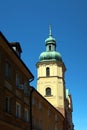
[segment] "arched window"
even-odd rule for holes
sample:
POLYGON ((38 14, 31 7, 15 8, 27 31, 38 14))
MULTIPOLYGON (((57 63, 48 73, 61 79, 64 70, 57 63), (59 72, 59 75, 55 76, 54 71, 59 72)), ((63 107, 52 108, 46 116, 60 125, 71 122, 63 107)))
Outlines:
POLYGON ((49 51, 51 51, 51 44, 49 47, 49 51))
POLYGON ((51 94, 51 88, 47 87, 49 88, 46 88, 46 96, 50 96, 51 94))
POLYGON ((50 76, 50 68, 48 66, 46 69, 46 76, 50 76))

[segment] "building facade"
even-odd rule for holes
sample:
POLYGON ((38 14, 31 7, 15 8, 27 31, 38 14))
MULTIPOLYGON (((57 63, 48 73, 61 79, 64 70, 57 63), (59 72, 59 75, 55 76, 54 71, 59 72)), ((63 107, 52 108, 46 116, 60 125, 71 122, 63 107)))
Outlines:
POLYGON ((36 89, 32 88, 31 87, 32 95, 32 100, 31 98, 32 102, 32 130, 64 130, 64 118, 62 114, 53 106, 44 98, 43 97, 36 89))
POLYGON ((37 82, 37 90, 33 87, 30 86, 30 83, 34 78, 33 74, 30 71, 22 60, 21 57, 22 50, 20 44, 17 42, 13 42, 9 43, 2 33, 0 31, 0 129, 3 130, 74 130, 73 124, 72 121, 72 113, 73 109, 72 104, 72 99, 71 94, 70 94, 68 89, 65 88, 65 83, 64 74, 66 70, 66 68, 63 61, 60 53, 56 51, 56 40, 52 36, 51 27, 49 31, 49 36, 46 40, 46 51, 40 54, 39 60, 40 61, 36 63, 38 75, 37 82))
POLYGON ((30 130, 31 126, 30 119, 30 86, 29 81, 30 81, 34 79, 34 77, 30 71, 26 66, 22 60, 21 59, 21 53, 22 51, 19 43, 18 42, 10 43, 7 40, 1 32, 0 33, 0 130, 30 130))

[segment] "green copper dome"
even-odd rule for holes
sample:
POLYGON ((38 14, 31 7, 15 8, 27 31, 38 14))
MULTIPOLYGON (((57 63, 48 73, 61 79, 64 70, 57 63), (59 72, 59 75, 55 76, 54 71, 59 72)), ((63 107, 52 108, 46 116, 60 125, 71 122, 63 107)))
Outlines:
POLYGON ((54 60, 58 61, 62 61, 62 59, 61 54, 55 51, 50 51, 46 52, 42 52, 40 55, 39 60, 42 61, 47 61, 52 60, 50 61, 54 60))
POLYGON ((51 36, 49 36, 45 41, 46 45, 50 43, 52 44, 56 44, 56 42, 55 38, 54 38, 51 36))
POLYGON ((60 53, 56 51, 56 42, 55 38, 52 37, 51 25, 49 28, 49 37, 45 40, 46 46, 46 51, 41 53, 39 57, 39 61, 41 62, 48 61, 61 61, 62 63, 62 58, 60 53))

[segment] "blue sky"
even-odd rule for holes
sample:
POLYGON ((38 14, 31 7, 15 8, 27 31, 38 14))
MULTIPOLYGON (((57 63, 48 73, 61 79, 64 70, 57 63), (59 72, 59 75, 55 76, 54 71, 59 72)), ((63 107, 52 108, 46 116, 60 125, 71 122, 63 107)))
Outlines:
POLYGON ((39 59, 38 59, 41 52, 45 51, 45 40, 48 36, 49 32, 48 28, 51 23, 52 26, 52 33, 55 38, 57 42, 57 51, 61 52, 62 57, 67 69, 65 76, 66 84, 66 88, 69 88, 71 95, 72 93, 73 105, 73 121, 75 126, 75 130, 87 130, 87 100, 86 102, 87 96, 87 74, 86 76, 87 70, 87 0, 0 0, 0 29, 7 39, 9 41, 19 41, 23 50, 22 57, 23 60, 30 69, 34 76, 35 76, 35 80, 32 83, 33 86, 36 87, 36 83, 37 75, 36 66, 35 66, 39 59))

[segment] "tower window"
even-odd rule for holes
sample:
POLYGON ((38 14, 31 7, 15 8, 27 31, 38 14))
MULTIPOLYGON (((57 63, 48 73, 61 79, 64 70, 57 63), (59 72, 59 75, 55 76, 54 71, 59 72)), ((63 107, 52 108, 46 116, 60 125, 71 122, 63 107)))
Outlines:
POLYGON ((50 76, 50 68, 48 66, 46 69, 46 76, 50 76))
POLYGON ((46 96, 50 96, 51 94, 51 88, 47 87, 49 88, 46 88, 46 96))
POLYGON ((49 47, 49 51, 51 51, 51 44, 49 47))

